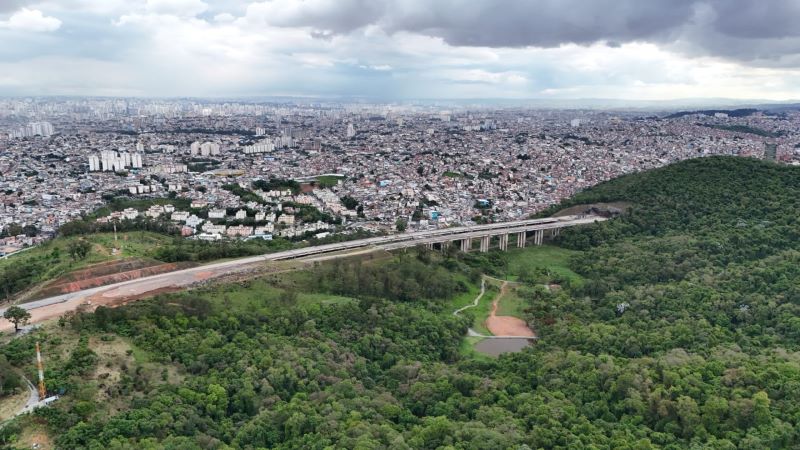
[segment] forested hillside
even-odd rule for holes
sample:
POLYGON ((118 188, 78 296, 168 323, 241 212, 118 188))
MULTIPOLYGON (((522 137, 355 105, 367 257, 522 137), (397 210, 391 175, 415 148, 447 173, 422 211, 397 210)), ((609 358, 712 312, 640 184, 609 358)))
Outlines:
POLYGON ((559 207, 596 202, 626 201, 632 205, 629 213, 607 222, 563 232, 557 244, 577 251, 568 265, 582 280, 560 277, 561 289, 521 289, 529 306, 525 314, 541 340, 524 351, 490 359, 463 351, 463 339, 472 317, 452 315, 452 297, 474 288, 479 272, 514 276, 532 284, 555 280, 546 267, 512 267, 505 253, 478 255, 407 253, 391 261, 341 262, 256 282, 167 295, 123 307, 65 318, 59 326, 16 340, 0 349, 11 364, 32 371, 30 343, 36 338, 62 355, 48 364, 49 388, 66 394, 54 407, 0 429, 0 440, 13 448, 16 434, 35 423, 46 427, 58 448, 121 449, 125 448, 432 449, 560 448, 565 449, 785 449, 800 445, 800 169, 741 158, 705 158, 613 180, 582 193, 559 207), (102 352, 88 343, 126 342, 119 356, 102 362, 102 352))

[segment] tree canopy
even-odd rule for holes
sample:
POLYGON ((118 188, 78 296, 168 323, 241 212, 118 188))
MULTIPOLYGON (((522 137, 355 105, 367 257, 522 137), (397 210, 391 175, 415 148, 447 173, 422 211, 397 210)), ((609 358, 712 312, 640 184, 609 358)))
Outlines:
MULTIPOLYGON (((383 260, 333 262, 290 275, 273 274, 257 284, 247 282, 166 295, 113 309, 103 308, 61 321, 80 337, 61 365, 48 369, 52 387, 66 392, 59 403, 36 414, 55 433, 58 448, 495 449, 519 448, 576 449, 780 449, 800 446, 800 223, 800 170, 742 158, 706 158, 619 178, 583 192, 559 207, 599 202, 628 202, 630 211, 611 221, 563 231, 557 244, 577 250, 569 265, 581 282, 562 282, 561 289, 531 286, 557 277, 551 271, 533 266, 512 269, 508 253, 475 254, 412 252, 383 260), (518 291, 526 305, 523 317, 541 338, 526 350, 492 359, 463 351, 471 313, 453 316, 453 299, 474 288, 480 271, 515 276, 532 285, 518 291), (139 361, 119 368, 119 382, 103 381, 99 396, 84 394, 99 382, 88 377, 100 366, 84 336, 124 338, 152 363, 180 376, 170 382, 148 378, 139 361)), ((24 365, 31 356, 21 337, 0 349, 11 364, 24 365)))

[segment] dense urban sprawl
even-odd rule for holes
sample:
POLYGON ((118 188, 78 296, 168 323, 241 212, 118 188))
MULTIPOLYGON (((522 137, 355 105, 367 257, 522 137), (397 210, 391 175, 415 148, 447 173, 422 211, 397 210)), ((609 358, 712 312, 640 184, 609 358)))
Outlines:
POLYGON ((528 216, 580 190, 622 174, 649 169, 687 158, 724 154, 769 159, 791 164, 800 163, 800 113, 744 110, 676 114, 620 111, 499 109, 431 106, 422 104, 372 105, 365 104, 221 102, 113 99, 0 99, 0 228, 0 253, 10 253, 53 236, 62 224, 87 217, 99 224, 138 220, 158 220, 173 223, 176 233, 199 239, 302 237, 363 230, 389 232, 508 220, 528 216), (151 205, 143 202, 96 214, 105 204, 128 205, 119 199, 154 199, 167 199, 151 205))

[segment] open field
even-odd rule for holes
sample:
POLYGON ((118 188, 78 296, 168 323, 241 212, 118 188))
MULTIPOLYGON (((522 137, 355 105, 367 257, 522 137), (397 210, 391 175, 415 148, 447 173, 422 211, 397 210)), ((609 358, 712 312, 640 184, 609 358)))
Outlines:
MULTIPOLYGON (((474 300, 480 293, 480 284, 475 284, 470 282, 463 276, 463 281, 467 287, 467 291, 459 293, 450 299, 448 310, 456 310, 465 306, 472 304, 474 300)), ((468 311, 472 308, 466 310, 468 311)))
POLYGON ((171 237, 151 232, 133 231, 118 234, 117 244, 121 250, 119 254, 113 255, 112 250, 115 246, 114 233, 100 233, 81 236, 59 237, 35 247, 25 252, 0 260, 0 269, 12 265, 38 258, 47 257, 52 258, 51 263, 52 269, 48 274, 57 273, 66 270, 76 270, 94 264, 111 260, 129 257, 147 257, 153 249, 171 242, 171 237), (73 261, 68 252, 68 247, 71 242, 81 239, 89 241, 92 245, 91 251, 84 260, 73 261), (54 251, 57 257, 53 257, 54 251))
POLYGON ((511 316, 520 318, 523 317, 524 311, 528 307, 524 299, 520 297, 518 290, 516 285, 510 284, 507 290, 500 301, 498 303, 498 307, 496 314, 500 316, 511 316))
MULTIPOLYGON (((507 315, 502 315, 499 311, 499 305, 507 302, 510 292, 514 289, 509 282, 503 282, 501 286, 498 294, 492 301, 492 308, 485 322, 486 327, 494 336, 528 336, 532 337, 536 335, 528 327, 525 321, 521 318, 523 314, 519 313, 517 316, 507 315)), ((517 310, 524 307, 520 304, 521 300, 517 297, 515 304, 508 309, 517 310)))
POLYGON ((18 393, 0 398, 0 422, 4 421, 10 418, 22 408, 26 405, 30 395, 28 388, 24 384, 20 388, 18 393))
POLYGON ((324 188, 336 186, 340 180, 344 179, 346 177, 339 177, 331 175, 324 175, 316 178, 318 185, 324 188))
POLYGON ((568 280, 575 285, 580 285, 583 280, 581 276, 570 269, 569 264, 570 258, 579 257, 580 252, 570 250, 550 245, 534 247, 522 249, 513 248, 508 251, 506 256, 508 266, 506 275, 506 279, 514 281, 527 274, 534 274, 537 269, 544 269, 558 276, 568 280))
POLYGON ((491 313, 492 305, 492 300, 499 294, 499 287, 494 283, 487 281, 486 292, 476 307, 468 309, 464 312, 468 314, 471 313, 475 316, 472 326, 472 328, 479 333, 486 335, 493 335, 486 326, 486 320, 491 313))

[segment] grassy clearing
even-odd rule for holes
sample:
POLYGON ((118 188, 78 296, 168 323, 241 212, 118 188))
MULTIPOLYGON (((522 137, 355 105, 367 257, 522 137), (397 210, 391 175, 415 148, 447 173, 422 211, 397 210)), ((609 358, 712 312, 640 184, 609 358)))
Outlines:
POLYGON ((23 430, 20 434, 16 443, 17 448, 28 448, 40 450, 50 450, 55 448, 45 426, 36 422, 33 418, 26 418, 24 421, 25 424, 23 430))
POLYGON ((17 393, 0 398, 0 422, 10 418, 25 405, 29 397, 29 389, 23 384, 17 393))
POLYGON ((295 305, 306 307, 317 305, 330 305, 341 304, 356 301, 356 299, 349 297, 317 292, 306 292, 299 290, 310 275, 308 271, 299 271, 277 274, 241 283, 231 283, 217 285, 187 294, 173 294, 179 296, 191 295, 207 299, 216 306, 234 312, 244 312, 251 311, 256 307, 262 307, 266 305, 273 305, 277 307, 295 305))
POLYGON ((130 257, 146 257, 150 255, 152 250, 158 246, 168 244, 172 241, 171 237, 150 232, 133 231, 135 232, 118 233, 118 240, 115 244, 113 233, 100 233, 83 236, 60 237, 42 244, 30 250, 0 260, 0 269, 8 266, 22 263, 37 258, 51 258, 51 269, 48 273, 79 269, 93 264, 130 257), (91 251, 84 260, 73 261, 68 252, 69 243, 84 238, 92 244, 91 251), (116 255, 112 255, 112 249, 118 246, 122 250, 116 255))
POLYGON ((569 264, 570 259, 580 254, 580 252, 549 245, 520 249, 510 249, 507 255, 508 267, 506 275, 506 279, 511 280, 516 280, 526 271, 529 273, 534 271, 538 268, 544 268, 554 273, 563 278, 567 279, 572 283, 578 285, 582 284, 583 278, 572 270, 570 269, 569 264))
POLYGON ((492 307, 492 302, 499 293, 499 289, 495 284, 487 282, 486 292, 476 307, 467 309, 464 313, 469 313, 474 314, 474 320, 472 326, 474 330, 482 334, 489 335, 493 334, 485 327, 485 322, 491 311, 492 307))
POLYGON ((465 306, 472 304, 480 292, 480 284, 475 284, 470 282, 463 276, 463 280, 468 289, 464 292, 459 293, 450 299, 450 304, 446 310, 449 313, 465 306))
POLYGON ((510 285, 506 293, 499 302, 497 315, 506 316, 511 316, 519 318, 524 318, 524 311, 527 307, 527 303, 519 295, 515 286, 514 285, 510 285))
POLYGON ((317 184, 321 187, 326 188, 336 186, 340 180, 342 180, 346 177, 340 177, 328 175, 323 176, 316 177, 317 184))

